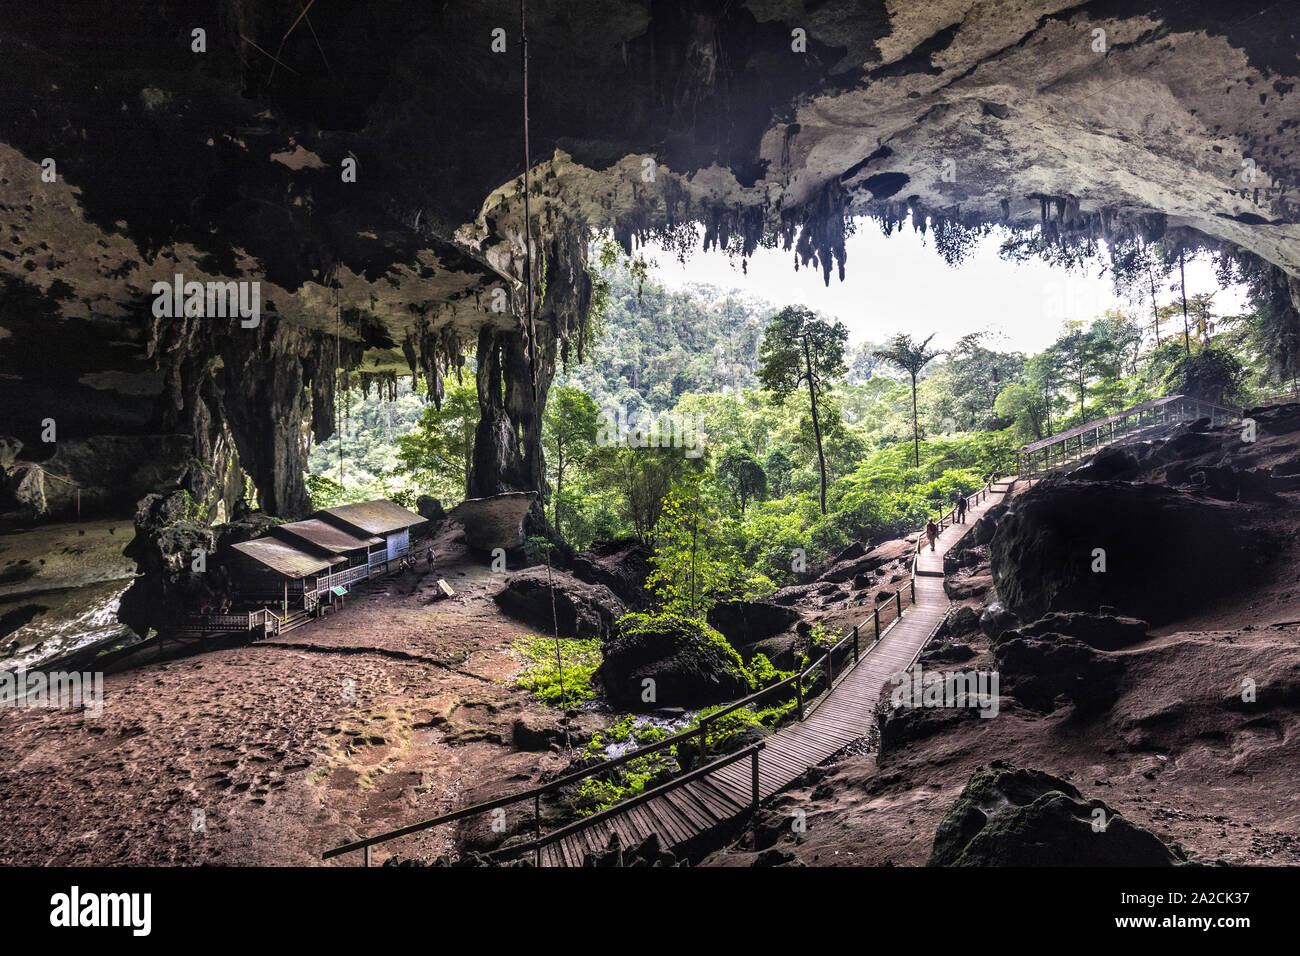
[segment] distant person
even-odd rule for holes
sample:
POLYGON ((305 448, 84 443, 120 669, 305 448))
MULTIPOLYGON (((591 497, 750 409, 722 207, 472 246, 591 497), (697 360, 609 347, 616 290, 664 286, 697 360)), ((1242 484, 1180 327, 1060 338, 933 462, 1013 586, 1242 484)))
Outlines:
POLYGON ((939 528, 931 518, 927 523, 925 531, 929 541, 931 551, 935 551, 935 542, 939 534, 939 528))
POLYGON ((431 547, 429 547, 427 553, 427 558, 429 567, 432 568, 435 558, 434 549, 431 547))
POLYGON ((957 517, 959 522, 964 524, 966 519, 967 505, 967 499, 963 496, 957 501, 957 517))

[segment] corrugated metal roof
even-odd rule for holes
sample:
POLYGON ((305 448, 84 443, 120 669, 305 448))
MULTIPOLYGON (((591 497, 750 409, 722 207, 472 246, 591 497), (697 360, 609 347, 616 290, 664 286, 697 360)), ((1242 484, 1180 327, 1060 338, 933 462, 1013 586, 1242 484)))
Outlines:
POLYGON ((303 540, 332 552, 339 553, 362 549, 383 543, 383 538, 371 535, 359 535, 318 518, 311 518, 280 525, 273 529, 272 534, 284 535, 303 540))
POLYGON ((323 570, 332 565, 345 563, 347 559, 334 555, 327 556, 312 554, 278 538, 267 536, 234 545, 233 548, 278 573, 293 579, 298 579, 323 570))
POLYGON ((426 520, 419 515, 409 511, 386 499, 376 500, 345 505, 321 510, 317 515, 336 519, 370 534, 383 534, 421 523, 426 520))

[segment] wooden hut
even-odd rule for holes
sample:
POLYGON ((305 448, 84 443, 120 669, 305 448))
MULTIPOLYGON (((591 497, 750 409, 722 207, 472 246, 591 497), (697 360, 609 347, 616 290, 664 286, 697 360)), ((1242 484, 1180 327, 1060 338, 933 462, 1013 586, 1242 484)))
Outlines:
POLYGON ((302 542, 289 542, 272 534, 231 546, 237 556, 235 567, 240 598, 246 603, 279 605, 282 616, 287 616, 291 609, 313 609, 322 581, 327 581, 333 568, 346 565, 346 557, 302 542))
POLYGON ((410 528, 426 523, 426 519, 386 499, 349 504, 320 510, 315 517, 358 536, 373 536, 383 540, 382 554, 376 549, 370 553, 369 562, 372 569, 384 566, 410 553, 410 528))

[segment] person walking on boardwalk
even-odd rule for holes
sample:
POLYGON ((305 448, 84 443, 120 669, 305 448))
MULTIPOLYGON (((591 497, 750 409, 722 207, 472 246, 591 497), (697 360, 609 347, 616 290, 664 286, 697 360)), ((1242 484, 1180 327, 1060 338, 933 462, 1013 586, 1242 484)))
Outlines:
POLYGON ((964 524, 966 520, 967 505, 967 498, 963 496, 958 499, 956 511, 957 511, 957 519, 960 523, 964 524))
POLYGON ((939 534, 939 528, 931 518, 927 523, 925 531, 929 541, 931 551, 935 551, 935 542, 939 534))

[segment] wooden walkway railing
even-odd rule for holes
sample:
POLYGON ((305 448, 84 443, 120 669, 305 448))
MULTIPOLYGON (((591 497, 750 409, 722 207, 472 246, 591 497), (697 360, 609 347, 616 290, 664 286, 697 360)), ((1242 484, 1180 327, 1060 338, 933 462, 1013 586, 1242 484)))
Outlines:
POLYGON ((1052 471, 1081 460, 1103 447, 1121 439, 1132 436, 1142 429, 1174 422, 1209 418, 1212 425, 1240 418, 1242 412, 1180 394, 1153 400, 1100 419, 1094 420, 1021 447, 1016 454, 1016 472, 1021 478, 1052 471))
MULTIPOLYGON (((372 847, 406 836, 518 804, 532 803, 532 840, 493 850, 489 857, 503 859, 531 853, 537 866, 542 864, 547 850, 551 862, 580 863, 580 850, 569 845, 571 838, 598 829, 629 834, 666 831, 678 844, 758 805, 760 798, 760 754, 765 746, 759 742, 708 763, 710 729, 722 718, 741 708, 795 695, 797 723, 804 724, 861 661, 869 660, 892 628, 904 618, 904 594, 917 606, 917 574, 933 574, 919 569, 925 533, 920 531, 913 554, 909 580, 813 662, 788 677, 702 717, 697 726, 534 787, 329 849, 322 854, 323 861, 354 852, 362 852, 364 865, 370 866, 372 847), (625 764, 694 739, 699 755, 696 768, 597 814, 581 818, 543 836, 542 831, 542 798, 625 764), (735 763, 748 757, 751 762, 746 801, 738 799, 738 783, 712 785, 706 778, 728 772, 735 763), (654 810, 655 804, 671 801, 677 819, 654 810), (884 628, 882 613, 892 605, 895 614, 884 628), (621 817, 639 818, 645 823, 637 830, 621 817), (866 628, 871 627, 870 644, 863 650, 866 628), (816 696, 810 699, 807 692, 816 689, 816 696)), ((972 514, 996 491, 993 479, 967 498, 972 514)), ((951 527, 956 521, 956 506, 938 520, 942 527, 951 527)), ((929 624, 921 647, 941 622, 942 615, 929 624)), ((827 738, 812 730, 815 741, 824 745, 827 738)), ((896 669, 904 662, 891 660, 883 667, 896 669)), ((792 769, 782 756, 784 777, 792 769)), ((919 653, 919 648, 907 652, 910 661, 919 653)), ((589 849, 600 849, 589 840, 589 849)))

